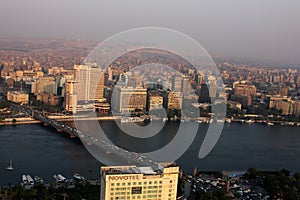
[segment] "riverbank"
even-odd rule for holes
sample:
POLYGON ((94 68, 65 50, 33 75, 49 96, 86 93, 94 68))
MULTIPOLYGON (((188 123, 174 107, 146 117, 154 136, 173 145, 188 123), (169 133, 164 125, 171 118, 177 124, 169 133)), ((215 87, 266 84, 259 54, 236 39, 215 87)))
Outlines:
POLYGON ((21 118, 5 118, 5 119, 0 121, 0 126, 11 125, 15 125, 32 124, 37 124, 42 122, 31 117, 23 117, 21 118))

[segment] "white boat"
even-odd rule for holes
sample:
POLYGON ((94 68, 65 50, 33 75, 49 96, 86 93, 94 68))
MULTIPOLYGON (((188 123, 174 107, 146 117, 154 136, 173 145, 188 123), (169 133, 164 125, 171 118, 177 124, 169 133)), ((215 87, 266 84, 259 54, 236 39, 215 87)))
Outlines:
POLYGON ((206 122, 210 124, 214 122, 214 120, 212 119, 211 119, 206 122))
POLYGON ((8 171, 12 171, 13 169, 12 160, 10 160, 8 168, 7 166, 6 168, 8 171))
POLYGON ((60 180, 57 175, 54 175, 53 177, 56 182, 60 182, 60 180))
POLYGON ((256 122, 254 120, 250 119, 251 120, 247 120, 246 123, 250 124, 256 122))
POLYGON ((55 180, 56 181, 60 183, 64 183, 67 182, 67 179, 63 176, 60 174, 56 175, 53 176, 55 180))
POLYGON ((275 124, 271 122, 268 122, 267 125, 272 126, 275 124))
POLYGON ((22 175, 22 180, 23 184, 27 184, 28 183, 26 175, 22 175))
POLYGON ((230 118, 226 118, 226 122, 229 123, 233 122, 232 121, 232 119, 230 118))
POLYGON ((83 181, 86 179, 84 177, 77 173, 76 172, 73 176, 74 179, 79 181, 83 181))
POLYGON ((28 184, 33 185, 34 183, 34 181, 30 175, 26 175, 27 180, 28 184))
POLYGON ((164 122, 168 121, 168 118, 162 118, 163 123, 164 122))

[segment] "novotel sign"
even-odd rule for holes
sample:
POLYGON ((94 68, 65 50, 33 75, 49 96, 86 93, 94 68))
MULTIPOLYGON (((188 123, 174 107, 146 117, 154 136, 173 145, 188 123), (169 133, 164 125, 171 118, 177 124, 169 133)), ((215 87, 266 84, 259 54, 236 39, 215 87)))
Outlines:
POLYGON ((126 180, 135 180, 139 179, 139 176, 137 175, 121 175, 123 176, 118 175, 116 176, 109 176, 108 179, 110 181, 114 181, 121 180, 119 181, 126 180))

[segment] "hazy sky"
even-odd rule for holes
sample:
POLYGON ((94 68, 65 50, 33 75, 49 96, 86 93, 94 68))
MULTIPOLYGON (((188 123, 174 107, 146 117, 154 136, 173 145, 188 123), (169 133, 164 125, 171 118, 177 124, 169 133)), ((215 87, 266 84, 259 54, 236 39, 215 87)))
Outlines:
POLYGON ((99 41, 119 32, 132 28, 148 26, 156 26, 174 29, 189 35, 200 43, 210 54, 247 57, 285 62, 286 63, 297 63, 300 67, 300 0, 202 0, 188 1, 166 0, 112 0, 108 1, 96 0, 0 0, 0 37, 9 37, 72 38, 95 39, 99 41))

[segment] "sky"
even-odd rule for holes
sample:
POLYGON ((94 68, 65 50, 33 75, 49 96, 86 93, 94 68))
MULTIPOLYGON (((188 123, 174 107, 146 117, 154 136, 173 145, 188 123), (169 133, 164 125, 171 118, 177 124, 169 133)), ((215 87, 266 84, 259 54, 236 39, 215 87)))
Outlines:
POLYGON ((0 38, 14 37, 31 38, 87 39, 100 41, 120 32, 133 28, 154 26, 173 29, 188 35, 197 41, 211 54, 217 56, 229 56, 249 58, 261 60, 300 65, 300 0, 294 0, 194 0, 185 1, 173 0, 111 0, 107 1, 99 0, 0 0, 0 38))

